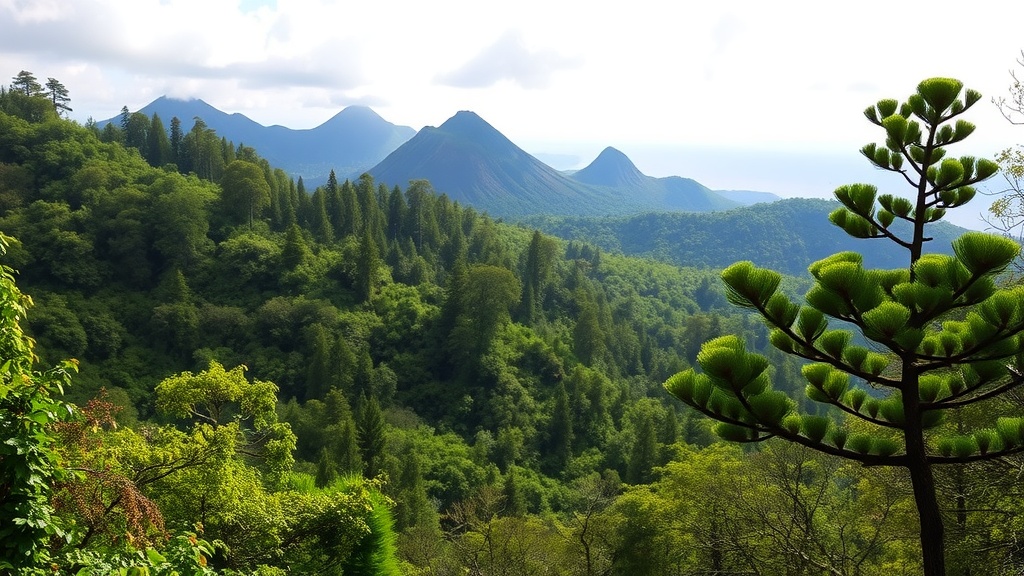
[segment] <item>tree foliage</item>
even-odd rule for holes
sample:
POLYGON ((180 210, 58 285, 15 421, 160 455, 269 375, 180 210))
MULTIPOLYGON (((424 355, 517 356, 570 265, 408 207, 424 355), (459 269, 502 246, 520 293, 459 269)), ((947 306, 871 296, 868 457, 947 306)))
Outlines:
POLYGON ((970 429, 942 427, 943 421, 965 407, 993 402, 1024 384, 1024 313, 1020 288, 997 288, 995 279, 1017 255, 1020 246, 1004 238, 970 231, 952 243, 954 255, 923 255, 926 225, 941 219, 947 210, 963 205, 975 195, 975 184, 993 175, 999 167, 987 159, 946 157, 948 147, 970 136, 975 126, 959 117, 982 97, 953 79, 935 78, 921 82, 905 103, 884 99, 865 111, 866 118, 886 132, 885 146, 869 144, 860 150, 875 167, 900 175, 915 191, 910 199, 890 194, 878 195, 874 186, 859 184, 839 187, 834 193, 842 205, 829 216, 833 223, 857 238, 886 238, 907 250, 908 267, 890 270, 865 270, 860 254, 844 251, 809 266, 814 283, 801 306, 779 291, 780 274, 739 261, 722 272, 730 303, 755 310, 772 330, 771 343, 783 352, 810 361, 802 369, 808 398, 835 410, 828 415, 800 412, 790 398, 772 388, 770 363, 764 356, 748 353, 738 336, 724 336, 705 343, 697 357, 701 371, 688 370, 670 378, 665 385, 672 394, 720 423, 716 432, 727 440, 747 442, 776 437, 864 464, 900 467, 909 473, 920 520, 925 575, 945 575, 943 523, 932 468, 1000 458, 1024 449, 1021 420, 992 409, 989 420, 970 429), (890 225, 899 219, 911 224, 910 234, 898 234, 890 225), (846 326, 856 328, 871 345, 865 347, 846 326))
MULTIPOLYGON (((44 565, 49 559, 48 540, 66 538, 68 528, 55 516, 51 500, 54 484, 67 480, 70 473, 59 461, 56 451, 56 439, 52 429, 54 423, 67 419, 71 415, 72 407, 61 400, 64 388, 69 382, 76 365, 69 361, 42 372, 37 370, 34 342, 23 330, 22 324, 32 301, 15 286, 12 268, 0 264, 0 394, 0 493, 0 570, 27 571, 44 565)), ((0 233, 0 256, 5 253, 11 239, 0 233)))

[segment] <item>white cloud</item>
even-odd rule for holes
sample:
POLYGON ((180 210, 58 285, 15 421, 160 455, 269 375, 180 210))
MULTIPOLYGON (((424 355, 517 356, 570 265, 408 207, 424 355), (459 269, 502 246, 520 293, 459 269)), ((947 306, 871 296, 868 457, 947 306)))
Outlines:
POLYGON ((553 74, 560 70, 577 67, 582 61, 578 58, 568 57, 551 50, 530 50, 524 43, 521 33, 510 30, 499 37, 497 41, 484 49, 477 55, 455 70, 437 75, 438 83, 461 88, 486 88, 502 81, 511 81, 526 89, 538 89, 548 87, 553 74))
MULTIPOLYGON (((259 122, 305 128, 327 120, 346 104, 369 104, 388 120, 416 127, 439 124, 459 109, 474 110, 518 143, 586 141, 598 146, 649 143, 779 149, 855 149, 876 136, 859 112, 877 98, 906 96, 918 80, 931 75, 957 76, 987 95, 1003 95, 1020 49, 1019 22, 1024 21, 1024 6, 980 0, 966 10, 961 3, 915 0, 898 4, 877 0, 848 3, 736 0, 729 3, 667 3, 656 0, 609 4, 576 1, 525 0, 483 3, 472 0, 345 2, 330 0, 0 0, 0 80, 26 68, 40 77, 58 77, 70 90, 77 119, 110 117, 126 104, 135 110, 162 94, 197 97, 229 112, 243 112, 259 122)), ((985 101, 974 118, 989 148, 1022 140, 985 101)))

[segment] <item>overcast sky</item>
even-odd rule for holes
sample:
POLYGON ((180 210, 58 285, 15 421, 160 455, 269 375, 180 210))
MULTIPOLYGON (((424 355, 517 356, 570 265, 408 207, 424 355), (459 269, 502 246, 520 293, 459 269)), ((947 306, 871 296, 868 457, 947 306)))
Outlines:
MULTIPOLYGON (((679 2, 638 0, 611 2, 544 0, 487 1, 287 0, 0 0, 0 73, 9 79, 25 68, 42 80, 55 76, 70 90, 75 120, 112 118, 125 105, 135 111, 161 95, 200 98, 226 112, 240 112, 263 124, 311 129, 350 104, 368 105, 390 122, 417 128, 439 125, 459 110, 473 110, 528 152, 566 153, 565 168, 577 156, 585 165, 607 144, 626 152, 647 174, 691 176, 717 188, 748 188, 759 182, 742 155, 845 154, 857 163, 857 148, 880 137, 860 111, 882 97, 905 98, 920 80, 932 76, 954 76, 987 96, 967 118, 978 125, 971 152, 985 155, 1024 140, 1024 127, 1011 128, 988 100, 1006 94, 1024 44, 1024 1, 764 1, 679 2), (724 150, 735 153, 711 176, 707 152, 724 150)), ((799 164, 787 170, 793 189, 800 189, 799 164)))

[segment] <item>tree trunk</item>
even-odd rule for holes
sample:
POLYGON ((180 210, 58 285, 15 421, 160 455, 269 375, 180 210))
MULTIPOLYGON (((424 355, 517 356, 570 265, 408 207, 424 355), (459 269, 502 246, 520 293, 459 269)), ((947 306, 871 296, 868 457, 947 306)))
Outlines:
POLYGON ((903 364, 906 368, 903 377, 902 396, 905 420, 904 435, 907 461, 906 466, 910 474, 916 507, 919 513, 920 535, 924 576, 945 576, 944 541, 944 532, 943 521, 937 499, 934 478, 930 464, 927 459, 919 400, 918 374, 910 367, 906 359, 903 364))
POLYGON ((914 493, 915 502, 919 513, 920 527, 920 537, 923 560, 923 576, 945 576, 943 526, 941 514, 936 497, 935 487, 932 472, 928 464, 921 465, 916 463, 910 467, 910 472, 914 493))

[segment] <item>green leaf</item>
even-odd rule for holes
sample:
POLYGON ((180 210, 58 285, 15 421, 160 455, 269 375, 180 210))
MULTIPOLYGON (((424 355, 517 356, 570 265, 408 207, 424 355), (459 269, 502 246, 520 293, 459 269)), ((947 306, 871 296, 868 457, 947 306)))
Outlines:
POLYGON ((860 454, 865 455, 871 451, 873 444, 872 437, 865 434, 853 434, 846 440, 846 448, 860 454))
POLYGON ((152 564, 157 565, 161 564, 166 562, 166 558, 154 549, 152 548, 146 548, 146 555, 148 559, 152 564))
POLYGON ((830 436, 832 442, 837 448, 842 449, 844 448, 848 440, 848 433, 846 429, 842 428, 834 428, 830 436))
POLYGON ((864 312, 862 318, 865 325, 865 336, 877 341, 889 341, 906 328, 906 324, 910 317, 910 309, 896 302, 887 301, 870 310, 864 312))
POLYGON ((897 114, 893 114, 883 119, 881 123, 887 134, 891 138, 900 143, 905 143, 905 138, 907 133, 908 123, 906 118, 897 114))
POLYGON ((958 159, 944 159, 939 166, 935 182, 936 188, 943 188, 948 187, 961 181, 964 175, 964 168, 958 159))
POLYGON ((802 307, 799 314, 796 327, 799 335, 807 340, 813 340, 819 337, 822 332, 826 329, 827 324, 821 311, 813 307, 802 307))
POLYGON ((877 231, 868 220, 846 208, 838 208, 829 215, 830 222, 843 229, 849 235, 856 238, 869 238, 877 234, 877 231))
POLYGON ((748 401, 751 407, 751 411, 758 420, 768 425, 775 426, 779 424, 783 419, 792 409, 792 401, 784 392, 778 391, 769 391, 749 398, 748 401))
POLYGON ((820 442, 829 432, 831 425, 831 420, 825 416, 805 415, 801 417, 802 427, 802 433, 811 440, 815 442, 820 442))
POLYGON ((727 423, 719 423, 714 428, 715 434, 727 441, 736 442, 748 442, 754 438, 754 431, 749 428, 727 423))
POLYGON ((998 273, 1004 270, 1009 263, 1019 254, 1020 247, 1017 243, 1005 237, 979 232, 967 232, 953 242, 953 250, 958 260, 975 276, 998 273))
POLYGON ((868 395, 866 391, 860 388, 854 388, 848 392, 843 400, 843 403, 855 411, 859 411, 865 400, 867 399, 868 395))
POLYGON ((816 346, 830 356, 837 358, 841 358, 843 352, 849 344, 852 338, 852 333, 846 330, 826 330, 815 342, 816 346))
POLYGON ((780 292, 776 292, 769 300, 766 307, 767 318, 771 323, 777 326, 788 327, 792 325, 799 313, 800 307, 789 300, 789 298, 780 292))
POLYGON ((736 262, 722 271, 721 276, 727 287, 727 298, 730 303, 743 307, 764 307, 770 298, 776 291, 781 281, 781 274, 771 270, 756 267, 750 261, 736 262))
POLYGON ((900 443, 890 438, 874 438, 872 444, 872 452, 880 456, 887 457, 896 454, 902 447, 900 443))
POLYGON ((896 113, 899 102, 895 99, 882 99, 877 102, 876 106, 881 118, 886 118, 891 116, 896 113))

